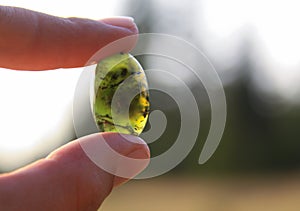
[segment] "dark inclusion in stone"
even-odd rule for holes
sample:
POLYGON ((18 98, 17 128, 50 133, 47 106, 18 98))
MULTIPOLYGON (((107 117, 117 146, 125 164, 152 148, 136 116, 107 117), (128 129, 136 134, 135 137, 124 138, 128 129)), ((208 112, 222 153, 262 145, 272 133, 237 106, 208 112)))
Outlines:
POLYGON ((93 108, 95 120, 100 131, 105 132, 111 131, 112 132, 117 132, 127 134, 139 135, 143 130, 147 122, 149 111, 149 96, 147 80, 144 72, 141 66, 135 58, 129 54, 120 53, 110 57, 106 58, 98 63, 95 73, 95 83, 94 90, 95 94, 93 108))

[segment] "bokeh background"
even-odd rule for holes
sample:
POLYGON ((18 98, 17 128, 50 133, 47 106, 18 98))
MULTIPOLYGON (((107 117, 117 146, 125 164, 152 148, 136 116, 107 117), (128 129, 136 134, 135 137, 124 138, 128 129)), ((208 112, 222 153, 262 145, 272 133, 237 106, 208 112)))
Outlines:
MULTIPOLYGON (((197 143, 185 160, 173 170, 161 176, 145 180, 134 180, 115 190, 100 210, 212 210, 216 211, 231 210, 299 210, 300 184, 300 143, 299 139, 300 105, 300 31, 299 27, 300 17, 299 9, 300 5, 296 0, 261 1, 255 0, 228 0, 224 1, 208 0, 165 1, 161 0, 121 0, 99 1, 95 0, 75 1, 29 1, 3 0, 0 4, 22 7, 54 15, 65 17, 73 16, 95 19, 117 15, 133 16, 141 33, 164 33, 180 37, 196 46, 208 57, 216 69, 222 81, 226 96, 228 109, 226 126, 222 140, 216 152, 208 162, 202 165, 198 164, 199 155, 207 135, 210 123, 210 107, 206 92, 202 85, 188 78, 187 83, 193 92, 200 106, 201 126, 197 143)), ((75 87, 82 68, 53 70, 41 72, 22 72, 0 69, 0 94, 1 98, 0 113, 0 172, 7 172, 22 166, 46 155, 54 149, 74 139, 72 120, 72 99, 75 87)), ((160 93, 152 92, 152 110, 160 109, 165 113, 168 120, 167 130, 158 140, 150 145, 152 155, 159 155, 172 145, 180 117, 176 105, 171 103, 160 93)), ((142 65, 147 66, 148 58, 140 58, 142 65)), ((177 86, 169 82, 171 86, 177 86)))

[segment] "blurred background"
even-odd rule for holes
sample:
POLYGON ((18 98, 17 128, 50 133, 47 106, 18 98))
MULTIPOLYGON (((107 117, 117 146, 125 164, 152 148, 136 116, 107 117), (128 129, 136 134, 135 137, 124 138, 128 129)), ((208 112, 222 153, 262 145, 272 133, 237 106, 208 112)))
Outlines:
MULTIPOLYGON (((300 184, 300 143, 299 139, 300 105, 300 31, 299 26, 300 16, 299 9, 300 3, 294 0, 263 1, 253 0, 228 0, 224 1, 208 0, 165 1, 161 0, 121 0, 99 1, 95 0, 75 1, 31 1, 3 0, 0 4, 22 7, 54 15, 65 17, 74 16, 95 19, 117 15, 133 16, 141 33, 164 33, 177 36, 191 43, 201 50, 213 64, 220 77, 224 87, 228 107, 226 127, 220 145, 210 160, 203 165, 198 165, 198 158, 210 127, 210 109, 209 100, 203 86, 186 77, 186 82, 193 92, 200 106, 201 124, 199 135, 196 145, 184 161, 173 170, 161 176, 145 180, 134 180, 115 190, 100 210, 211 210, 216 211, 231 210, 299 210, 300 184)), ((0 172, 7 172, 22 166, 46 155, 54 149, 74 139, 72 120, 72 99, 75 87, 82 68, 40 72, 22 72, 0 69, 0 94, 1 98, 0 121, 0 172)), ((149 145, 153 156, 161 154, 173 144, 174 132, 179 125, 180 117, 175 104, 170 103, 162 93, 151 92, 152 110, 159 109, 164 112, 168 120, 167 129, 159 139, 149 145)), ((147 67, 148 58, 138 58, 143 66, 147 67)))

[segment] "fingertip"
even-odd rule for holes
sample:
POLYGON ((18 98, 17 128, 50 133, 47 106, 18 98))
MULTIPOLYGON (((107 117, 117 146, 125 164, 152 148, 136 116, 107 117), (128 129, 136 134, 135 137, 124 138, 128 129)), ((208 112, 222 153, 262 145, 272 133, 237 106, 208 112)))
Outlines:
POLYGON ((136 136, 107 132, 88 135, 70 143, 58 149, 49 155, 47 159, 54 160, 60 167, 60 175, 73 175, 77 182, 78 192, 77 194, 80 207, 86 206, 90 203, 99 206, 110 193, 112 189, 126 182, 130 179, 134 177, 144 169, 148 165, 150 156, 149 148, 144 140, 136 136))
POLYGON ((110 193, 113 188, 129 180, 145 168, 149 162, 150 153, 147 145, 142 139, 135 136, 118 134, 119 133, 99 133, 87 136, 71 142, 52 152, 48 157, 12 173, 5 177, 0 177, 0 183, 7 185, 0 190, 5 191, 5 187, 12 188, 9 181, 17 184, 16 194, 13 200, 8 200, 5 205, 7 207, 16 207, 31 210, 40 210, 43 208, 50 210, 56 210, 58 202, 61 210, 84 210, 91 209, 96 210, 110 193), (21 202, 14 205, 14 200, 21 202), (35 203, 38 198, 39 203, 35 203))
POLYGON ((128 17, 117 17, 107 18, 100 21, 78 18, 62 18, 20 8, 7 7, 7 8, 0 7, 2 13, 0 13, 0 33, 1 35, 0 44, 4 51, 0 53, 0 66, 6 68, 20 70, 47 70, 52 69, 81 67, 89 64, 89 60, 99 51, 107 46, 108 52, 103 54, 106 56, 122 52, 128 52, 133 49, 137 41, 138 33, 138 29, 132 18, 128 17), (129 38, 123 41, 115 42, 124 38, 129 38), (11 18, 12 13, 14 18, 11 18))
POLYGON ((109 132, 106 133, 93 134, 80 139, 79 142, 81 146, 87 157, 95 164, 101 169, 117 177, 127 178, 127 180, 132 178, 142 171, 149 163, 150 153, 149 149, 145 141, 136 136, 109 132))

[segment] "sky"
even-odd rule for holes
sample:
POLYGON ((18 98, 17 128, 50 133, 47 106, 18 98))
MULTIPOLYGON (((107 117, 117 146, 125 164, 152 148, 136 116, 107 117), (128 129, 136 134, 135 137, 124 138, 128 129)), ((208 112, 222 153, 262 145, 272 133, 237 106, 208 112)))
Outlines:
MULTIPOLYGON (((238 47, 247 33, 251 33, 255 40, 252 46, 254 63, 257 67, 261 67, 262 72, 257 74, 253 79, 262 90, 271 91, 288 100, 299 98, 299 80, 300 30, 299 25, 300 15, 298 11, 299 5, 298 1, 287 0, 269 1, 250 0, 246 1, 236 0, 219 1, 215 0, 201 0, 202 12, 201 16, 205 33, 202 35, 204 46, 209 54, 215 61, 228 66, 238 58, 238 47)), ((0 95, 1 99, 0 120, 0 170, 9 170, 23 165, 30 160, 39 157, 42 153, 47 154, 53 149, 72 138, 72 125, 71 104, 75 86, 83 68, 63 70, 65 69, 42 72, 20 72, 0 68, 0 95)), ((63 17, 74 16, 95 19, 95 20, 116 15, 121 15, 120 5, 125 4, 127 0, 111 0, 107 1, 87 0, 83 1, 57 0, 36 1, 32 0, 2 0, 1 4, 21 7, 63 17)), ((177 6, 182 1, 176 1, 177 6)))
POLYGON ((221 1, 215 0, 207 0, 203 1, 203 13, 206 35, 204 44, 213 57, 222 62, 222 66, 226 65, 230 68, 231 63, 238 61, 239 53, 237 50, 243 41, 248 41, 250 45, 249 47, 252 52, 252 63, 260 72, 255 73, 254 80, 255 85, 259 87, 261 91, 270 92, 289 101, 299 100, 299 85, 300 75, 299 73, 300 61, 299 57, 300 53, 300 30, 299 26, 300 16, 299 10, 300 2, 293 0, 286 0, 268 1, 254 0, 250 1, 232 0, 221 1))

